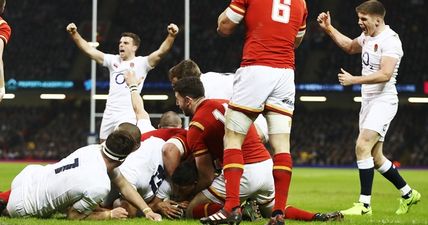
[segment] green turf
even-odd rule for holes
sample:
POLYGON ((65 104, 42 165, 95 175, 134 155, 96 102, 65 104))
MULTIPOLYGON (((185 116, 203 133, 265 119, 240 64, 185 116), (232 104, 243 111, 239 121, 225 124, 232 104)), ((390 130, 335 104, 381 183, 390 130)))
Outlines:
MULTIPOLYGON (((358 174, 357 169, 330 169, 308 168, 295 168, 293 171, 293 176, 290 195, 288 203, 298 207, 313 211, 333 211, 347 208, 351 206, 353 202, 358 200, 359 187, 358 174)), ((399 193, 392 184, 388 182, 380 175, 376 173, 373 188, 372 204, 373 212, 372 216, 360 216, 348 217, 342 222, 329 222, 329 224, 428 224, 428 210, 425 199, 428 194, 428 170, 401 170, 400 173, 412 187, 418 190, 422 195, 422 199, 420 203, 412 208, 409 214, 398 216, 394 213, 398 206, 399 193)), ((124 221, 69 221, 62 219, 12 219, 0 217, 0 225, 19 224, 32 225, 49 224, 69 225, 78 223, 84 225, 94 224, 105 225, 130 224, 128 225, 147 224, 160 224, 159 222, 151 222, 144 219, 132 219, 124 221)), ((9 188, 10 183, 15 175, 25 166, 25 164, 15 163, 0 163, 0 191, 9 188)), ((174 221, 164 220, 161 224, 184 225, 195 225, 200 223, 190 220, 174 221)), ((308 224, 308 222, 288 221, 286 224, 308 224)), ((246 221, 240 224, 264 224, 265 220, 252 223, 246 221)), ((313 222, 309 224, 328 224, 319 222, 313 222)))

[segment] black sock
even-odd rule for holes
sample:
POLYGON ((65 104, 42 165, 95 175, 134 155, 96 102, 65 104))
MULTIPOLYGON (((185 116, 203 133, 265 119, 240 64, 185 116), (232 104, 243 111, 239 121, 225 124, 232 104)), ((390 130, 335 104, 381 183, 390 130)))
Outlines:
POLYGON ((370 168, 366 169, 359 169, 360 184, 361 190, 360 194, 363 195, 371 196, 372 187, 374 176, 374 168, 370 168))
POLYGON ((399 190, 405 186, 407 185, 407 184, 398 172, 398 170, 392 165, 386 172, 382 174, 387 180, 388 180, 399 190))

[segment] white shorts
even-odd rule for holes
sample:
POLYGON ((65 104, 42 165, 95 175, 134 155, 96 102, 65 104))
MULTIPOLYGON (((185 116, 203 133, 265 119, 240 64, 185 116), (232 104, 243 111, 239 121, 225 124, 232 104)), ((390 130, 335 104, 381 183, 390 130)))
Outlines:
MULTIPOLYGON (((265 204, 273 201, 274 197, 274 181, 272 173, 273 163, 271 159, 269 159, 258 163, 248 164, 244 164, 244 170, 243 174, 241 178, 240 187, 240 196, 241 202, 249 198, 255 199, 259 204, 265 204)), ((213 202, 220 204, 224 204, 224 202, 226 195, 225 181, 223 173, 215 178, 213 182, 209 188, 202 191, 205 196, 213 202)))
POLYGON ((11 192, 9 200, 7 206, 7 211, 11 217, 25 217, 36 216, 38 213, 32 210, 27 206, 26 208, 26 201, 28 201, 33 189, 32 185, 32 181, 35 173, 39 173, 37 172, 44 167, 40 165, 29 165, 23 169, 14 179, 11 186, 11 192))
POLYGON ((294 110, 295 93, 294 74, 294 70, 291 69, 275 68, 264 66, 246 66, 238 69, 234 77, 233 95, 229 104, 230 108, 240 111, 247 112, 253 112, 258 113, 267 110, 272 111, 291 116, 294 110))
POLYGON ((398 97, 395 95, 382 95, 370 98, 366 98, 362 100, 360 113, 359 116, 359 129, 367 129, 375 131, 381 136, 379 141, 384 141, 385 136, 388 130, 390 124, 392 120, 396 114, 398 109, 398 97))
POLYGON ((113 112, 109 110, 110 111, 105 110, 107 111, 104 111, 100 129, 100 139, 107 139, 108 135, 113 132, 114 129, 120 124, 124 122, 128 122, 134 124, 136 124, 136 116, 134 112, 113 112))

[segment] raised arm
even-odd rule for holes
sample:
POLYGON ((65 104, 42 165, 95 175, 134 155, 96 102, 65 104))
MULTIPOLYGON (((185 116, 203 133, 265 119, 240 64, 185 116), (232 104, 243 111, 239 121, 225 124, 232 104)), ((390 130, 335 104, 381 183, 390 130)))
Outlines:
POLYGON ((177 25, 176 25, 172 23, 167 26, 168 35, 166 38, 157 50, 151 53, 148 57, 148 61, 150 66, 153 67, 157 66, 162 58, 170 51, 177 35, 179 33, 179 29, 177 25))
POLYGON ((89 43, 81 37, 77 30, 77 28, 75 24, 74 23, 70 23, 66 28, 67 32, 71 35, 70 36, 79 48, 87 55, 98 63, 103 65, 104 57, 104 53, 89 45, 89 43))
POLYGON ((161 221, 162 219, 161 215, 153 212, 152 210, 147 204, 144 200, 139 194, 125 178, 120 172, 119 169, 116 168, 113 173, 113 174, 110 175, 111 179, 112 182, 118 187, 120 192, 127 201, 128 201, 138 209, 142 211, 145 215, 145 217, 151 220, 156 221, 161 221))
POLYGON ((145 119, 149 119, 149 115, 147 111, 146 111, 144 107, 144 103, 142 98, 138 92, 138 86, 141 81, 142 80, 139 81, 136 77, 135 73, 132 69, 125 74, 125 80, 127 85, 130 90, 131 94, 131 100, 134 111, 135 112, 137 121, 140 120, 145 119))
POLYGON ((352 54, 361 53, 362 49, 357 40, 358 39, 351 39, 341 33, 331 25, 331 19, 329 11, 325 12, 323 12, 319 14, 317 20, 320 26, 324 31, 327 35, 328 34, 337 45, 348 54, 352 54))

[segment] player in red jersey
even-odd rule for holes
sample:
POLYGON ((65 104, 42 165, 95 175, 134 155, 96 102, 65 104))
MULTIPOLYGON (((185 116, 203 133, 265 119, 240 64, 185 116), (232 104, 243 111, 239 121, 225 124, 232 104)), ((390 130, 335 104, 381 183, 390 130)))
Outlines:
MULTIPOLYGON (((196 188, 196 192, 203 191, 197 194, 187 208, 186 215, 189 218, 197 218, 206 215, 206 212, 215 212, 221 208, 224 202, 224 196, 228 197, 225 192, 227 185, 224 178, 225 171, 229 169, 223 162, 224 115, 227 105, 225 100, 217 100, 205 99, 203 84, 197 77, 186 77, 176 82, 174 88, 177 103, 186 115, 193 116, 189 129, 187 139, 190 151, 195 158, 199 176, 196 188), (223 173, 215 177, 213 161, 218 161, 217 165, 222 167, 223 173)), ((254 126, 252 125, 243 143, 242 151, 244 164, 242 167, 245 171, 242 177, 238 182, 241 188, 238 194, 238 199, 245 200, 249 197, 255 199, 258 204, 262 206, 262 214, 266 215, 270 215, 273 205, 274 195, 274 186, 273 177, 271 172, 273 164, 269 154, 260 139, 254 126)), ((320 220, 324 221, 329 220, 337 220, 342 218, 341 214, 337 212, 324 214, 318 213, 311 213, 290 206, 287 213, 288 218, 300 220, 320 220)), ((242 214, 233 212, 229 213, 222 209, 214 216, 201 218, 201 222, 205 224, 209 224, 214 221, 210 218, 216 218, 214 223, 240 223, 242 214)))
MULTIPOLYGON (((0 102, 1 102, 5 94, 5 84, 4 71, 3 54, 4 48, 8 42, 10 38, 11 33, 11 29, 7 22, 1 17, 0 18, 0 39, 3 41, 0 41, 0 102)), ((6 0, 0 0, 0 16, 4 11, 6 3, 6 0)))
POLYGON ((256 116, 260 113, 264 113, 268 123, 269 142, 274 151, 273 162, 274 162, 273 173, 275 181, 275 204, 271 219, 268 224, 284 224, 284 209, 287 199, 292 170, 292 163, 289 140, 290 136, 295 94, 294 75, 294 49, 300 45, 305 33, 307 12, 305 0, 232 0, 228 8, 219 16, 217 31, 222 36, 229 36, 243 19, 247 30, 246 33, 241 66, 236 72, 234 82, 233 93, 226 116, 226 128, 224 145, 224 165, 234 169, 225 170, 225 177, 228 185, 226 190, 228 196, 223 211, 239 213, 239 198, 236 197, 239 192, 239 179, 242 175, 243 155, 241 151, 243 141, 256 116))

